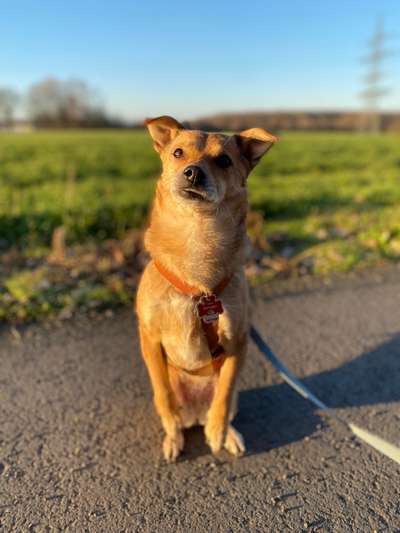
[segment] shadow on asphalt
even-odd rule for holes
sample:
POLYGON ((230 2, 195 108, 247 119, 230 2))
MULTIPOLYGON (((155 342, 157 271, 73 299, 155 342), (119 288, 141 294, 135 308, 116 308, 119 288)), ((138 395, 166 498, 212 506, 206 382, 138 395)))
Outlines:
MULTIPOLYGON (((400 401, 400 334, 395 334, 390 340, 336 369, 313 375, 304 379, 304 383, 323 401, 332 407, 338 408, 355 407, 396 402, 400 401)), ((247 448, 250 454, 256 454, 300 440, 314 432, 317 425, 325 421, 315 413, 315 408, 291 389, 286 383, 271 386, 242 391, 239 396, 239 413, 235 420, 235 426, 245 435, 247 448)))

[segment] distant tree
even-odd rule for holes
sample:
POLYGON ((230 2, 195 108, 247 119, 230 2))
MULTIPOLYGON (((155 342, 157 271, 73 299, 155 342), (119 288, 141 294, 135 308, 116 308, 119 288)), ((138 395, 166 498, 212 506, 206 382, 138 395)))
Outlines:
POLYGON ((38 124, 51 122, 55 123, 59 119, 60 97, 61 99, 60 88, 60 83, 56 80, 52 78, 49 78, 33 85, 28 91, 27 100, 28 111, 33 121, 38 124))
POLYGON ((27 100, 28 110, 32 120, 37 126, 58 127, 84 127, 96 125, 102 126, 107 125, 108 119, 104 111, 99 104, 99 100, 94 90, 88 86, 87 82, 80 80, 73 80, 63 81, 52 78, 48 78, 33 85, 28 91, 27 100))
POLYGON ((0 88, 0 122, 6 125, 10 125, 14 122, 15 109, 18 104, 19 100, 19 96, 17 92, 12 89, 5 87, 0 88))

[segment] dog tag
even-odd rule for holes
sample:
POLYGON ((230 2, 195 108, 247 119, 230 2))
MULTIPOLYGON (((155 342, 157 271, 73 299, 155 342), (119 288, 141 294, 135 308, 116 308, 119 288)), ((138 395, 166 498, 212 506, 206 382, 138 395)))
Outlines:
POLYGON ((198 315, 201 320, 206 323, 210 323, 218 320, 218 316, 223 313, 223 309, 222 302, 214 294, 207 296, 202 296, 197 304, 197 309, 198 315))

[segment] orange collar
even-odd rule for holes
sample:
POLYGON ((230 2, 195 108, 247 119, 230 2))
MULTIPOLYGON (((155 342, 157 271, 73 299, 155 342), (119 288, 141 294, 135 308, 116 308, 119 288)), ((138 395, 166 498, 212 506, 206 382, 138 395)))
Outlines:
MULTIPOLYGON (((211 322, 206 322, 200 319, 203 331, 206 338, 211 357, 211 363, 215 373, 218 373, 225 359, 225 354, 224 349, 219 342, 218 329, 218 318, 211 322)), ((205 294, 193 286, 180 279, 162 265, 159 261, 153 260, 155 266, 161 275, 172 285, 182 293, 200 299, 205 294)), ((233 273, 219 282, 214 288, 211 294, 216 296, 223 291, 232 279, 233 273)))
MULTIPOLYGON (((200 297, 204 295, 204 293, 200 291, 195 287, 182 280, 166 268, 162 264, 155 260, 153 260, 155 266, 162 276, 172 285, 184 294, 189 295, 195 297, 200 297)), ((212 294, 217 295, 221 293, 226 287, 232 279, 233 273, 221 280, 214 288, 211 292, 212 294)))

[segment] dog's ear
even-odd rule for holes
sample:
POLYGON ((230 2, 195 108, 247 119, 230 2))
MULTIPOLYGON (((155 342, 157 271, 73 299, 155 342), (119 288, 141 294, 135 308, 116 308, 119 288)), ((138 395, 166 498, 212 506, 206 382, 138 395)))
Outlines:
POLYGON ((155 118, 146 120, 145 123, 154 142, 154 147, 157 152, 161 152, 165 146, 175 138, 178 134, 180 130, 184 129, 182 125, 177 121, 173 118, 168 116, 163 116, 155 118))
POLYGON ((245 157, 249 161, 251 169, 258 163, 261 158, 273 145, 279 139, 262 128, 252 128, 241 132, 235 136, 240 150, 245 157))

